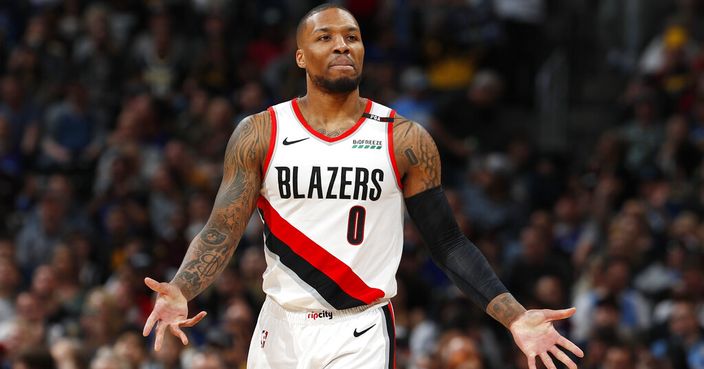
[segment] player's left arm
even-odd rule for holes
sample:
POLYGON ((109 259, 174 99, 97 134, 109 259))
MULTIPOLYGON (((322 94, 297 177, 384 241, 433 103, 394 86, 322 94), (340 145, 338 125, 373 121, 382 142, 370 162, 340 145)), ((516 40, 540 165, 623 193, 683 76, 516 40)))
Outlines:
POLYGON ((433 140, 426 130, 418 124, 402 117, 397 117, 393 130, 394 152, 400 175, 407 210, 429 248, 434 259, 461 290, 490 315, 510 330, 517 344, 527 356, 530 369, 535 369, 535 357, 539 355, 549 369, 556 368, 548 352, 572 369, 577 366, 556 344, 566 348, 579 356, 584 356, 578 347, 558 333, 552 325, 551 321, 569 317, 574 313, 574 309, 557 310, 526 310, 508 291, 477 247, 460 230, 441 186, 441 167, 439 153, 433 140))

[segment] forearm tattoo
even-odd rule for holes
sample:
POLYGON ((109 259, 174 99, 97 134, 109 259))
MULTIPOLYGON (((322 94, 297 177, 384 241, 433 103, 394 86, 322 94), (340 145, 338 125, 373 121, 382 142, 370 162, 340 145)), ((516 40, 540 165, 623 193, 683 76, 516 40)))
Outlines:
POLYGON ((508 328, 512 322, 516 320, 516 319, 527 310, 509 293, 503 293, 492 300, 487 307, 487 313, 503 325, 508 328))
POLYGON ((268 112, 264 112, 245 119, 238 125, 231 137, 225 153, 223 177, 209 220, 198 236, 192 241, 181 265, 172 282, 179 287, 186 298, 190 300, 210 285, 229 262, 255 206, 261 184, 261 164, 266 153, 270 131, 268 112))

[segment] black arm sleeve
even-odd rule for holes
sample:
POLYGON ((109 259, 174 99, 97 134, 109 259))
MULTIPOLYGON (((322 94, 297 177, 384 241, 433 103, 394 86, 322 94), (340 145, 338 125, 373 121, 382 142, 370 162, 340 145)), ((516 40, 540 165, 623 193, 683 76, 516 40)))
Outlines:
POLYGON ((485 310, 490 301, 497 296, 508 291, 493 270, 486 259, 476 246, 461 232, 442 188, 438 186, 415 195, 405 200, 407 210, 429 248, 434 261, 438 264, 455 284, 477 304, 485 310))

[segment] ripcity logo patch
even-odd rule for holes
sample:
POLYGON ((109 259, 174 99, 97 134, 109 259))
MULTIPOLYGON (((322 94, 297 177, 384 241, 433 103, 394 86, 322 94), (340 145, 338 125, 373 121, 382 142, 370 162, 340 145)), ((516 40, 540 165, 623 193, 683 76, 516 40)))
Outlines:
POLYGON ((333 313, 330 311, 322 311, 318 312, 310 312, 307 314, 307 318, 310 319, 314 320, 326 318, 331 320, 332 318, 333 320, 333 313))
POLYGON ((360 140, 352 140, 352 149, 360 149, 377 150, 382 148, 382 141, 378 140, 358 139, 360 140))

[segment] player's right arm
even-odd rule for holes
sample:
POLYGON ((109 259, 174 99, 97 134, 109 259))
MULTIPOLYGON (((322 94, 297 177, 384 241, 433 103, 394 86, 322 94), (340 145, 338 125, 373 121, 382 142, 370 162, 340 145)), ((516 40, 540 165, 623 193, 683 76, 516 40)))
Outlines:
POLYGON ((143 335, 147 336, 156 324, 155 350, 159 350, 162 344, 164 335, 167 329, 185 344, 189 341, 180 328, 193 326, 206 315, 202 312, 188 320, 187 302, 196 296, 212 283, 227 265, 234 252, 255 207, 262 181, 262 168, 269 144, 271 129, 270 115, 267 111, 247 117, 239 123, 231 136, 226 149, 223 167, 223 177, 209 218, 205 226, 191 242, 180 267, 172 280, 168 283, 160 283, 150 278, 144 279, 147 286, 158 293, 155 306, 145 325, 143 335))

